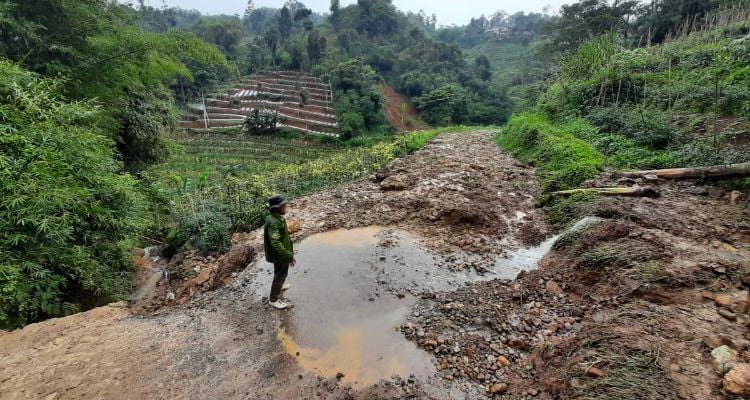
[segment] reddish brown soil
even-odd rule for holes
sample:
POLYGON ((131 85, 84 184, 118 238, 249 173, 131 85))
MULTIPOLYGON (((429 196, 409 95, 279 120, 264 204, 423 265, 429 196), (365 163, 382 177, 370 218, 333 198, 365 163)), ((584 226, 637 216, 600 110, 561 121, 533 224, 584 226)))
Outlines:
POLYGON ((395 127, 401 131, 412 131, 425 129, 429 126, 420 119, 410 100, 404 96, 396 92, 392 86, 385 84, 383 87, 383 92, 386 98, 387 104, 387 109, 388 121, 390 125, 395 127), (401 110, 401 106, 404 102, 408 105, 402 123, 401 110))
MULTIPOLYGON (((659 198, 605 198, 586 203, 572 214, 601 216, 604 220, 574 234, 566 234, 538 268, 512 281, 496 280, 469 284, 446 292, 424 292, 400 331, 435 357, 438 373, 428 381, 394 378, 375 387, 357 389, 306 372, 283 350, 276 333, 279 316, 248 293, 258 270, 249 267, 232 280, 233 273, 255 258, 261 243, 257 232, 238 236, 231 252, 219 258, 202 258, 194 253, 181 254, 183 267, 200 266, 200 273, 175 286, 178 298, 189 303, 140 316, 120 303, 68 317, 46 321, 12 332, 0 332, 0 383, 3 399, 141 398, 364 399, 654 399, 720 400, 742 398, 728 395, 722 387, 722 375, 714 370, 710 351, 724 344, 737 351, 737 363, 750 362, 749 317, 743 314, 750 271, 750 216, 747 200, 731 205, 725 191, 691 182, 654 182, 659 198)), ((324 230, 381 224, 414 232, 436 253, 479 255, 475 270, 505 252, 538 242, 550 233, 542 208, 538 208, 541 192, 533 169, 519 164, 493 144, 490 132, 444 133, 415 154, 393 163, 372 179, 339 186, 290 202, 290 226, 297 225, 296 240, 324 230)), ((644 183, 603 179, 594 185, 644 183)), ((144 311, 154 306, 146 293, 144 311)), ((149 269, 141 255, 135 255, 145 271, 149 269)), ((442 264, 432 272, 446 273, 442 264)))
MULTIPOLYGON (((416 307, 419 316, 403 327, 404 333, 424 348, 437 354, 443 379, 467 382, 479 392, 489 393, 495 388, 515 399, 530 396, 541 399, 688 399, 699 400, 736 398, 722 390, 722 374, 715 372, 710 352, 724 343, 738 352, 738 362, 750 362, 750 318, 742 313, 747 297, 747 279, 750 272, 750 213, 747 203, 731 206, 727 194, 715 188, 693 186, 694 182, 659 182, 656 186, 662 198, 606 198, 586 205, 590 214, 604 216, 608 219, 579 233, 565 235, 536 271, 524 274, 515 282, 490 281, 426 299, 416 307), (599 368, 604 377, 586 372, 589 367, 599 368)), ((595 186, 616 183, 605 179, 595 186)))

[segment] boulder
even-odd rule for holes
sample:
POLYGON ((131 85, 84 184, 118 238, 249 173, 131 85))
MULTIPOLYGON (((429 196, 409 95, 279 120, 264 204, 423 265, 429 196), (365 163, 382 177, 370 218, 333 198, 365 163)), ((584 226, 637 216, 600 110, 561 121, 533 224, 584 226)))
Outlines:
POLYGON ((723 374, 734 367, 737 362, 738 352, 730 347, 726 345, 722 345, 712 350, 711 355, 712 355, 713 363, 715 369, 719 374, 723 374))
POLYGON ((391 190, 395 191, 404 190, 410 187, 411 185, 410 179, 405 175, 391 175, 384 179, 380 184, 381 190, 391 190))
POLYGON ((219 259, 213 281, 213 286, 218 287, 223 285, 226 278, 230 277, 233 272, 241 271, 249 264, 253 261, 256 255, 256 251, 254 247, 247 243, 241 242, 233 245, 228 252, 219 259))
POLYGON ((293 234, 300 231, 302 229, 303 221, 298 217, 293 217, 288 220, 288 221, 287 225, 289 233, 293 234))
POLYGON ((750 364, 746 363, 736 365, 734 368, 725 375, 723 383, 724 390, 735 395, 741 395, 750 394, 750 364))
POLYGON ((548 293, 556 295, 558 294, 562 294, 563 292, 562 288, 554 281, 552 280, 548 280, 545 285, 545 289, 548 293))
POLYGON ((722 293, 715 296, 714 301, 717 306, 733 311, 738 311, 742 309, 746 300, 748 295, 748 291, 738 291, 733 293, 722 293))
POLYGON ((600 378, 606 375, 606 373, 602 370, 598 368, 594 367, 588 367, 585 372, 587 376, 594 378, 600 378))
POLYGON ((505 383, 498 383, 491 386, 490 387, 489 392, 493 394, 497 394, 504 393, 508 390, 508 385, 505 383))

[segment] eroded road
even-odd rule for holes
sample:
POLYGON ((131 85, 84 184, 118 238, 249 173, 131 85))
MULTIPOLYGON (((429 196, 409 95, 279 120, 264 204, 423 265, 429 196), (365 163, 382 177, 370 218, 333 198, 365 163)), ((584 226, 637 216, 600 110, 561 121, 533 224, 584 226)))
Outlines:
MULTIPOLYGON (((186 304, 139 316, 125 305, 114 305, 0 334, 0 394, 3 399, 71 399, 75 398, 142 399, 477 399, 506 397, 523 399, 614 398, 720 400, 750 388, 750 343, 750 318, 744 313, 750 276, 750 208, 717 187, 700 186, 702 182, 632 181, 601 178, 594 186, 650 184, 662 195, 658 198, 601 198, 563 211, 596 222, 563 237, 551 251, 551 231, 538 204, 541 190, 533 169, 522 165, 496 147, 489 132, 445 133, 414 154, 391 164, 372 179, 343 185, 291 202, 291 217, 302 220, 302 228, 293 236, 299 243, 299 264, 289 277, 293 287, 286 296, 297 306, 288 312, 273 311, 262 301, 270 279, 270 267, 261 261, 254 262, 225 287, 196 296, 186 304), (731 356, 718 369, 714 353, 731 356)), ((257 233, 240 236, 245 246, 260 247, 257 233)))
POLYGON ((268 271, 261 261, 250 266, 228 286, 197 297, 186 306, 162 309, 154 315, 134 316, 124 304, 116 304, 68 317, 43 322, 0 336, 0 385, 4 399, 48 398, 169 399, 227 398, 272 399, 402 397, 465 398, 451 382, 434 380, 433 357, 407 340, 398 330, 418 296, 437 290, 450 290, 482 275, 490 274, 498 261, 507 278, 530 266, 526 263, 516 268, 500 261, 519 248, 540 244, 549 232, 541 212, 534 208, 540 190, 532 169, 516 163, 493 144, 490 132, 445 133, 413 155, 393 163, 376 179, 339 186, 291 203, 292 214, 304 222, 295 239, 340 228, 383 226, 394 229, 369 228, 340 235, 333 243, 320 234, 303 243, 300 266, 290 279, 295 286, 287 296, 299 306, 286 314, 269 310, 261 298, 268 271))

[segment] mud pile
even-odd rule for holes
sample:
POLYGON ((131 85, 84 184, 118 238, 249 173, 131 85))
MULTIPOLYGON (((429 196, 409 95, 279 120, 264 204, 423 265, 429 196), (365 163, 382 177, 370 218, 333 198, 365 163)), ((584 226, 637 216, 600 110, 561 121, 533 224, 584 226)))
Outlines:
POLYGON ((537 270, 521 275, 516 282, 489 281, 421 300, 403 331, 406 336, 437 357, 440 376, 447 381, 460 381, 465 392, 477 395, 546 399, 559 398, 723 399, 743 392, 748 383, 745 371, 750 359, 750 318, 742 311, 746 304, 750 263, 750 212, 745 204, 734 204, 719 189, 696 186, 696 182, 654 182, 661 198, 602 198, 587 205, 587 212, 604 217, 580 231, 564 235, 537 270), (723 346, 730 348, 727 368, 717 369, 714 353, 723 346))
POLYGON ((396 160, 370 180, 336 187, 292 202, 290 211, 304 221, 301 235, 337 228, 351 228, 371 225, 392 226, 424 236, 428 247, 443 253, 458 251, 483 255, 488 262, 496 256, 517 248, 540 243, 550 232, 543 213, 536 205, 540 192, 538 180, 533 169, 515 162, 512 157, 500 151, 491 139, 491 132, 467 132, 441 135, 416 154, 403 159, 396 160))

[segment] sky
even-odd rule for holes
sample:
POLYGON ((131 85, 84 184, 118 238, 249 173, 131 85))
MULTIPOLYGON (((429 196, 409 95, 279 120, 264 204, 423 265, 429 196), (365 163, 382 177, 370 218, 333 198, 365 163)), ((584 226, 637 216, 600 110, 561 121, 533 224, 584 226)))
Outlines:
MULTIPOLYGON (((550 6, 552 12, 557 12, 562 4, 573 3, 577 0, 464 0, 457 3, 443 0, 438 1, 430 0, 392 0, 399 10, 417 12, 422 8, 428 15, 437 14, 438 25, 464 25, 473 17, 491 14, 498 10, 504 10, 511 14, 518 11, 535 12, 541 12, 545 6, 550 6)), ((163 1, 169 6, 177 6, 187 9, 196 9, 206 14, 243 14, 248 0, 147 0, 146 3, 155 6, 160 6, 163 1)), ((330 0, 301 0, 305 5, 318 12, 327 12, 330 4, 330 0)), ((284 0, 254 0, 256 7, 261 7, 265 6, 277 8, 283 6, 284 0)), ((341 0, 342 6, 354 3, 357 0, 341 0)))

